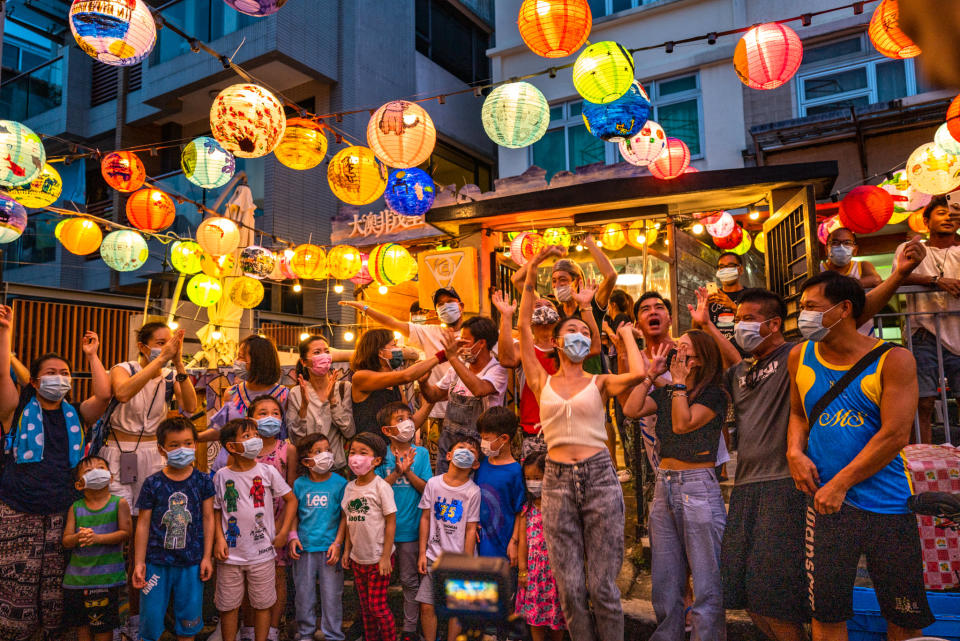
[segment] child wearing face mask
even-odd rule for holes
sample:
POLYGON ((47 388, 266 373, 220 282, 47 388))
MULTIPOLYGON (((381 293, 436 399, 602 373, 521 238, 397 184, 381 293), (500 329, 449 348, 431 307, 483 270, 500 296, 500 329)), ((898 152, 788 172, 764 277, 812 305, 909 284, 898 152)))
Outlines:
POLYGON ((263 447, 263 441, 258 432, 258 423, 251 419, 233 419, 220 430, 220 444, 231 456, 227 465, 214 475, 216 494, 214 505, 218 524, 214 549, 218 563, 217 580, 214 602, 221 614, 221 632, 223 641, 235 641, 238 629, 240 606, 246 596, 254 614, 254 641, 266 641, 269 632, 271 609, 277 601, 276 582, 276 550, 286 546, 290 529, 296 513, 296 499, 286 481, 276 468, 256 460, 263 447), (274 515, 274 496, 284 500, 283 518, 278 528, 274 515))
MULTIPOLYGON (((478 465, 481 444, 473 437, 465 436, 453 443, 447 457, 450 464, 446 472, 428 480, 419 504, 420 511, 418 572, 423 575, 416 600, 421 604, 421 623, 425 641, 436 641, 438 621, 434 606, 434 586, 431 567, 442 552, 473 555, 477 539, 477 526, 480 519, 481 490, 470 478, 471 473, 478 465)), ((460 632, 456 620, 450 619, 447 639, 456 639, 460 632)))
POLYGON ((382 408, 376 418, 389 442, 384 462, 376 468, 376 474, 392 486, 395 504, 397 508, 395 542, 397 563, 404 595, 404 619, 402 629, 402 641, 415 640, 419 613, 416 596, 420 583, 418 571, 418 533, 420 518, 419 504, 421 495, 427 481, 432 475, 428 449, 412 443, 417 429, 408 406, 400 402, 393 402, 382 408))
POLYGON ((478 551, 479 556, 508 557, 513 567, 517 564, 520 516, 526 496, 523 471, 512 455, 511 444, 518 430, 519 425, 517 417, 511 409, 504 407, 493 407, 486 410, 479 418, 477 424, 483 457, 475 474, 475 482, 481 489, 484 499, 481 505, 478 551))
POLYGON ((342 560, 343 568, 352 570, 360 604, 363 627, 364 641, 396 641, 395 620, 387 604, 386 593, 392 570, 397 509, 390 485, 375 473, 375 469, 385 459, 387 447, 381 437, 367 431, 354 437, 350 446, 348 464, 356 478, 346 486, 341 504, 346 516, 346 535, 342 560))
POLYGON ((298 507, 288 547, 296 590, 295 603, 299 641, 312 641, 316 627, 317 583, 320 587, 321 624, 320 629, 327 641, 343 641, 342 612, 343 570, 339 562, 345 534, 346 521, 340 507, 347 482, 342 476, 332 473, 334 457, 330 450, 330 443, 324 435, 315 433, 303 438, 297 445, 297 458, 302 475, 292 484, 298 507))
POLYGON ((111 476, 107 462, 98 456, 90 456, 81 460, 75 471, 76 487, 84 495, 69 508, 63 536, 63 547, 73 550, 63 579, 64 593, 64 625, 77 628, 77 638, 95 641, 112 641, 113 632, 119 625, 119 587, 127 583, 123 555, 123 543, 131 537, 132 524, 129 506, 124 498, 111 494, 109 486, 111 476))

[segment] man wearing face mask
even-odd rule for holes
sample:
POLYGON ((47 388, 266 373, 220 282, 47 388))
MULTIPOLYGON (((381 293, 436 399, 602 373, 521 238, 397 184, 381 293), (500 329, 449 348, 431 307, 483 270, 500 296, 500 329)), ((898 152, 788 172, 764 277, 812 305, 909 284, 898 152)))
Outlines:
POLYGON ((457 440, 466 437, 477 438, 477 420, 482 412, 490 407, 503 405, 509 375, 492 354, 491 349, 498 341, 497 327, 489 317, 476 316, 463 323, 459 341, 450 330, 444 336, 444 353, 451 366, 446 375, 435 385, 421 379, 421 392, 428 402, 448 401, 442 430, 438 444, 437 473, 441 474, 447 470, 446 453, 457 440))
MULTIPOLYGON (((740 297, 745 290, 740 281, 743 274, 742 257, 733 252, 729 251, 720 254, 718 259, 716 277, 720 284, 719 290, 709 296, 709 312, 710 322, 714 324, 727 340, 732 341, 736 346, 736 340, 734 334, 734 316, 740 297)), ((746 352, 740 349, 741 356, 745 356, 746 352)))
POLYGON ((873 264, 864 260, 852 260, 859 253, 856 235, 847 228, 841 227, 831 231, 827 241, 827 258, 820 263, 820 271, 830 270, 857 279, 864 288, 873 288, 880 284, 882 279, 873 264))
POLYGON ((913 491, 901 449, 909 443, 918 394, 916 364, 910 351, 858 333, 857 321, 866 303, 863 289, 856 280, 828 270, 802 283, 798 327, 805 340, 790 351, 791 408, 788 432, 787 458, 796 487, 809 495, 805 539, 805 562, 814 641, 846 638, 845 621, 852 616, 852 589, 859 557, 864 553, 883 616, 887 620, 889 639, 905 639, 921 635, 919 630, 933 622, 924 587, 920 546, 916 520, 905 504, 913 491))

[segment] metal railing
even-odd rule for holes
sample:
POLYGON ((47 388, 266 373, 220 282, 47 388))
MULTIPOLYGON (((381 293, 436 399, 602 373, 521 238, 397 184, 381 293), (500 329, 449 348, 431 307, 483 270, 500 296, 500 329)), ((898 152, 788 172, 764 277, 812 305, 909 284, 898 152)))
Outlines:
POLYGON ((58 56, 0 83, 0 111, 6 119, 22 121, 60 106, 62 101, 63 89, 63 56, 58 56))

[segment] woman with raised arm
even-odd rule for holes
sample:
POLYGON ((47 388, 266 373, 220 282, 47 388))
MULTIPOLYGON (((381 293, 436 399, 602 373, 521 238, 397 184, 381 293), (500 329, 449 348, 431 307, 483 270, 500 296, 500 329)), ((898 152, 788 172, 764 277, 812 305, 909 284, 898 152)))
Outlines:
MULTIPOLYGON (((563 612, 572 638, 578 641, 623 641, 624 625, 619 592, 615 582, 623 560, 624 506, 622 490, 606 445, 605 404, 607 399, 628 390, 643 378, 641 356, 634 340, 626 341, 630 371, 619 375, 590 375, 583 370, 583 362, 592 349, 596 329, 575 316, 564 318, 554 327, 553 340, 559 357, 559 369, 550 376, 539 362, 531 325, 536 295, 536 276, 539 265, 551 257, 562 258, 565 248, 552 246, 545 249, 532 260, 522 294, 518 323, 520 336, 521 358, 527 383, 539 400, 541 426, 548 454, 542 490, 542 511, 551 565, 556 578, 563 612)), ((590 317, 591 305, 590 295, 576 299, 580 310, 590 317)), ((625 325, 621 331, 630 332, 630 325, 625 325)))

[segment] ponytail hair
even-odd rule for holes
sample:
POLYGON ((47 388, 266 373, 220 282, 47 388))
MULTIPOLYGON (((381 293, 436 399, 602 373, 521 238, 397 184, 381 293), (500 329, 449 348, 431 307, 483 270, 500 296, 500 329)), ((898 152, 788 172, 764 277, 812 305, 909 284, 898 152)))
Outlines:
POLYGON ((299 351, 299 358, 296 364, 295 374, 299 377, 303 377, 306 381, 310 379, 309 368, 303 365, 303 361, 306 360, 311 344, 316 341, 323 341, 329 347, 330 343, 324 335, 313 334, 300 342, 298 347, 299 351))

